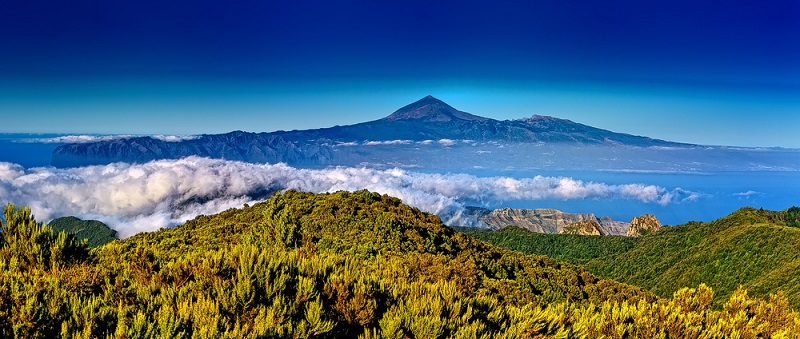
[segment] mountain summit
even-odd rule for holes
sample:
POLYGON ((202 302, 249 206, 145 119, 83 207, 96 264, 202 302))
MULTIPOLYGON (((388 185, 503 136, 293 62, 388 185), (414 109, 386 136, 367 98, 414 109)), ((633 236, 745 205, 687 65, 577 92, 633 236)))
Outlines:
POLYGON ((485 121, 490 119, 478 116, 458 110, 438 99, 430 95, 399 109, 384 119, 389 121, 406 120, 415 120, 443 122, 455 120, 478 121, 485 121))
POLYGON ((500 121, 463 112, 429 95, 401 108, 385 118, 351 125, 308 130, 280 131, 265 133, 232 132, 227 134, 203 135, 191 140, 172 142, 146 137, 138 137, 80 144, 68 144, 60 146, 54 151, 52 164, 57 167, 67 167, 126 162, 140 163, 160 159, 175 159, 190 156, 199 156, 259 163, 272 163, 283 162, 295 166, 341 165, 348 166, 368 164, 406 163, 413 162, 415 166, 468 162, 477 167, 476 149, 461 149, 466 153, 453 152, 450 146, 476 143, 509 144, 508 148, 502 150, 493 145, 479 154, 492 154, 479 159, 503 159, 502 154, 507 154, 511 162, 520 162, 520 154, 530 154, 529 146, 545 143, 555 145, 594 145, 614 147, 622 145, 641 147, 687 145, 604 130, 563 119, 536 115, 526 119, 500 121), (422 145, 440 145, 446 148, 429 147, 417 148, 422 145), (455 158, 444 161, 443 154, 449 154, 455 158), (391 149, 375 145, 394 145, 391 149), (413 145, 416 149, 397 145, 413 145))

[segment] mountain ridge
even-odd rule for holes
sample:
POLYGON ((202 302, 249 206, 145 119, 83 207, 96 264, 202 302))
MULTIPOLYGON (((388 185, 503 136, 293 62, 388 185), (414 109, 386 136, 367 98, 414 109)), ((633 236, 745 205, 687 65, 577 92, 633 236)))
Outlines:
POLYGON ((442 140, 469 140, 477 142, 497 142, 527 144, 539 143, 649 147, 654 146, 695 146, 605 130, 558 118, 534 115, 529 118, 501 121, 483 117, 460 111, 432 96, 427 96, 381 119, 349 125, 307 130, 264 132, 259 133, 236 131, 223 134, 205 134, 189 140, 177 141, 168 141, 147 137, 137 137, 89 143, 61 145, 53 151, 52 164, 57 167, 68 167, 125 162, 139 163, 159 159, 173 159, 194 155, 258 163, 270 163, 283 162, 295 166, 336 165, 357 165, 367 159, 385 159, 386 155, 358 143, 369 141, 384 141, 407 140, 420 142, 442 140), (357 144, 347 150, 336 148, 339 143, 357 144))
POLYGON ((523 209, 518 208, 500 208, 485 212, 476 209, 472 209, 475 218, 481 222, 485 227, 496 230, 511 226, 515 226, 535 233, 557 234, 561 233, 568 225, 585 221, 591 221, 596 223, 603 235, 625 235, 628 230, 629 223, 616 221, 607 216, 599 217, 592 213, 569 213, 551 208, 523 209))

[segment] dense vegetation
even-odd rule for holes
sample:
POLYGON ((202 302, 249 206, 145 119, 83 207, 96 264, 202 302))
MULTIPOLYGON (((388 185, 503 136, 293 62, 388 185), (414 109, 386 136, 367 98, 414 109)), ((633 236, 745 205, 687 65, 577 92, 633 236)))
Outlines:
POLYGON ((0 240, 0 337, 35 338, 431 338, 527 338, 532 337, 595 338, 599 337, 680 338, 766 337, 795 338, 800 331, 800 321, 782 296, 771 296, 768 301, 750 298, 744 290, 736 291, 722 310, 710 308, 713 292, 706 286, 680 290, 670 299, 658 299, 634 287, 594 277, 579 267, 497 248, 446 228, 436 217, 402 205, 397 199, 361 191, 320 195, 292 192, 276 195, 265 203, 199 218, 172 229, 138 235, 88 251, 85 243, 33 221, 28 209, 17 210, 7 205, 0 240))
POLYGON ((98 247, 103 245, 116 239, 116 232, 100 221, 94 220, 82 220, 72 216, 56 218, 47 224, 56 232, 64 232, 72 234, 78 239, 87 240, 88 247, 98 247))
POLYGON ((666 227, 656 233, 640 238, 539 234, 526 231, 514 227, 492 232, 482 232, 460 229, 470 235, 495 245, 529 254, 539 254, 583 265, 594 274, 645 288, 663 297, 668 297, 683 287, 696 286, 702 283, 712 287, 716 293, 714 302, 718 307, 733 294, 741 284, 755 296, 762 297, 781 291, 786 294, 791 305, 796 308, 800 307, 800 241, 800 228, 784 226, 792 223, 800 209, 793 207, 779 212, 744 208, 716 221, 707 223, 694 222, 674 227, 666 227))
POLYGON ((800 227, 800 207, 793 206, 785 211, 784 214, 784 219, 785 223, 787 226, 796 227, 800 227))
POLYGON ((596 274, 644 287, 662 296, 666 296, 685 286, 695 286, 701 282, 713 288, 717 295, 715 302, 720 303, 729 296, 741 285, 748 289, 752 295, 763 297, 780 290, 785 293, 794 308, 800 307, 800 238, 800 228, 784 226, 787 213, 743 208, 726 217, 707 223, 694 222, 674 227, 669 227, 651 236, 643 237, 634 249, 624 253, 594 260, 587 263, 586 267, 596 274))
POLYGON ((515 226, 511 226, 495 231, 486 231, 481 229, 462 227, 457 229, 466 234, 497 246, 529 254, 545 255, 558 260, 581 264, 591 259, 625 252, 634 248, 640 238, 632 237, 561 234, 549 234, 532 232, 515 226))

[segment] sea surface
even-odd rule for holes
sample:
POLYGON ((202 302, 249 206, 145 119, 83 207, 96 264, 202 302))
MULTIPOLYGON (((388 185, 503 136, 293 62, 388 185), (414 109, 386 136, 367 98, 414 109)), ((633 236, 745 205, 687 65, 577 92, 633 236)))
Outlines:
MULTIPOLYGON (((570 199, 546 199, 530 200, 496 199, 492 202, 461 200, 466 205, 477 205, 490 208, 508 207, 523 208, 555 208, 567 212, 577 213, 590 212, 600 216, 609 216, 614 220, 628 221, 633 217, 646 213, 655 214, 663 223, 674 225, 692 221, 710 221, 726 215, 744 206, 774 210, 782 210, 792 206, 800 206, 800 164, 800 150, 774 149, 737 149, 734 157, 729 151, 709 153, 710 161, 725 162, 732 165, 723 168, 740 168, 744 170, 696 171, 657 171, 619 168, 605 169, 568 170, 544 168, 471 168, 439 170, 420 168, 408 168, 403 170, 411 172, 449 174, 462 173, 481 178, 488 177, 505 177, 518 179, 531 178, 538 176, 571 178, 586 183, 600 183, 608 185, 642 184, 658 186, 669 192, 673 191, 684 192, 669 203, 665 204, 616 197, 608 198, 598 197, 570 199), (751 160, 755 157, 761 160, 760 167, 754 167, 751 160), (779 163, 775 167, 763 161, 779 163), (740 161, 743 166, 734 166, 740 161)), ((36 168, 49 168, 52 151, 61 144, 58 134, 0 134, 0 161, 19 165, 27 171, 36 168)))

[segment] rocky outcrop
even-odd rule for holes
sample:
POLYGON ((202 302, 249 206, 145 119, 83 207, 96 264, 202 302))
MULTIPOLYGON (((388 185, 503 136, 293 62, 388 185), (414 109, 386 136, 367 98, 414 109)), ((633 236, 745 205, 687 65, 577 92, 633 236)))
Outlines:
POLYGON ((555 234, 560 232, 563 227, 569 224, 587 220, 597 220, 596 216, 590 213, 572 214, 549 208, 539 209, 528 209, 500 208, 493 211, 482 218, 483 223, 489 228, 498 229, 511 225, 526 229, 533 232, 555 234))
MULTIPOLYGON (((608 217, 597 218, 595 214, 591 213, 566 213, 553 208, 531 209, 501 208, 480 216, 481 226, 493 229, 500 229, 511 225, 526 229, 533 232, 555 234, 562 233, 562 230, 568 225, 585 221, 590 221, 597 225, 598 230, 597 233, 604 235, 626 235, 628 228, 628 223, 615 221, 608 217)), ((589 233, 595 234, 593 231, 586 231, 589 233)), ((584 234, 582 233, 571 233, 574 234, 584 234)))
POLYGON ((648 214, 633 218, 630 224, 630 226, 626 234, 627 236, 638 237, 648 233, 655 232, 661 229, 662 226, 659 220, 655 216, 648 214))
POLYGON ((580 222, 572 223, 567 225, 559 231, 559 234, 565 234, 588 235, 606 235, 605 231, 601 227, 599 223, 595 220, 585 220, 580 222))

